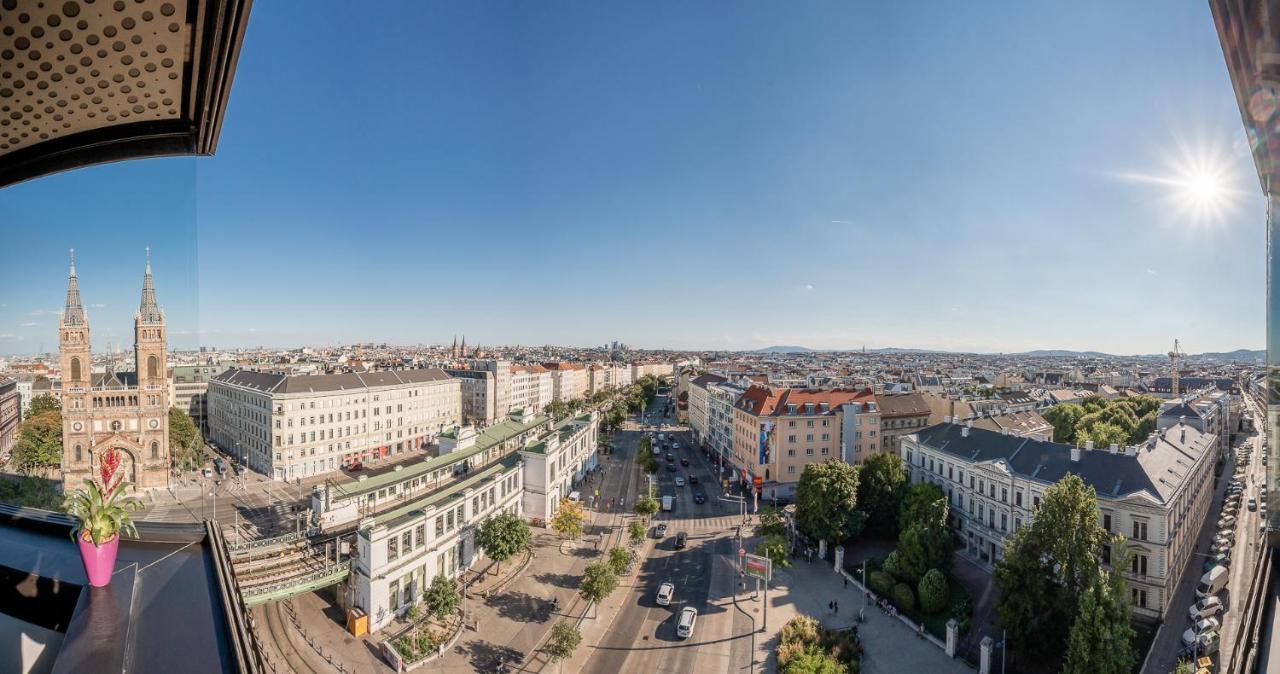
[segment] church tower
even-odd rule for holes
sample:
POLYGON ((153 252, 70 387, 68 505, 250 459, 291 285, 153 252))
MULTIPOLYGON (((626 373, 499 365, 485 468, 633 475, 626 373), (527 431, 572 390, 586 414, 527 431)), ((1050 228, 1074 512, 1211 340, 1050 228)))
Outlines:
MULTIPOLYGON (((157 302, 148 248, 146 252, 146 261, 140 305, 135 317, 135 363, 136 381, 144 422, 139 443, 144 449, 145 473, 159 472, 162 478, 169 465, 168 426, 169 397, 167 365, 167 338, 165 317, 157 302)), ((143 479, 144 486, 156 486, 149 480, 143 479)))
POLYGON ((79 486, 82 480, 91 474, 90 433, 91 397, 90 392, 92 386, 90 332, 89 323, 80 295, 75 259, 75 252, 73 248, 64 308, 60 321, 59 336, 59 357, 62 376, 61 397, 63 428, 63 451, 62 464, 67 486, 79 486))

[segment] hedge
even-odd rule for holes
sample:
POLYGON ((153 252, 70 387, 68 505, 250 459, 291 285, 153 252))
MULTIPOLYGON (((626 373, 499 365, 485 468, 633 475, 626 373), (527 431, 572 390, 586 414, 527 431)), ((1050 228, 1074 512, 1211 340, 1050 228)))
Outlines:
POLYGON ((937 613, 948 607, 950 596, 946 578, 939 569, 930 569, 922 578, 918 586, 918 597, 921 610, 927 613, 937 613))
POLYGON ((879 595, 888 596, 893 589, 896 582, 892 575, 883 571, 872 571, 868 577, 868 584, 873 592, 879 595))
POLYGON ((915 596, 910 586, 904 583, 899 583, 892 588, 892 598, 900 611, 907 612, 915 611, 915 596))

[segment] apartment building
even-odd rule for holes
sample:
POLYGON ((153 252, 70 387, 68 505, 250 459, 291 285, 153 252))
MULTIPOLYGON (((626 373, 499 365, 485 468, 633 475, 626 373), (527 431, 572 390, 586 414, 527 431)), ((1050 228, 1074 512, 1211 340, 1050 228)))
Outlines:
POLYGON ((586 394, 588 386, 588 377, 586 366, 581 363, 557 362, 545 362, 541 364, 551 373, 553 387, 552 396, 553 400, 566 401, 582 398, 586 394))
POLYGON ((904 435, 912 433, 928 425, 931 409, 922 392, 913 392, 904 394, 876 395, 876 401, 879 406, 881 422, 881 451, 897 453, 900 445, 900 438, 904 435))
POLYGON ((750 386, 735 403, 732 443, 732 464, 743 483, 754 484, 758 496, 764 499, 792 499, 805 465, 834 458, 853 462, 877 450, 881 420, 875 397, 869 390, 833 389, 797 389, 750 386))
POLYGON ((691 429, 694 442, 703 446, 707 444, 706 440, 709 434, 709 387, 713 385, 726 382, 727 378, 713 374, 703 374, 690 378, 688 385, 688 423, 691 429))
POLYGON ((462 418, 465 423, 483 427, 495 423, 499 416, 497 409, 497 381, 495 373, 481 370, 459 369, 449 368, 444 371, 459 382, 460 389, 462 418))
POLYGON ((563 420, 546 436, 520 450, 524 463, 523 511, 525 516, 544 523, 548 522, 559 506, 562 499, 574 496, 586 502, 586 495, 578 495, 573 489, 597 463, 599 416, 593 412, 563 420))
POLYGON ((207 393, 210 380, 233 368, 228 364, 215 365, 175 366, 170 368, 170 398, 173 402, 173 406, 187 413, 203 437, 208 435, 207 408, 207 393))
POLYGON ((709 384, 707 388, 707 427, 705 444, 721 465, 730 463, 732 459, 734 407, 735 403, 745 392, 747 388, 728 381, 719 383, 709 384))
POLYGON ((1157 429, 1162 430, 1181 423, 1189 424, 1202 432, 1215 435, 1217 440, 1215 447, 1217 453, 1215 459, 1227 457, 1231 449, 1230 441, 1233 425, 1231 420, 1232 396, 1229 392, 1209 387, 1203 393, 1187 395, 1181 398, 1162 404, 1157 417, 1157 429))
MULTIPOLYGON (((1196 537, 1212 504, 1215 436, 1183 423, 1156 432, 1138 446, 1094 448, 1091 442, 1080 448, 1007 432, 1000 433, 948 421, 903 437, 900 452, 912 484, 928 481, 938 485, 948 495, 953 529, 964 545, 962 553, 990 571, 1002 556, 1007 536, 1031 519, 1047 488, 1071 472, 1096 491, 1102 525, 1107 531, 1125 536, 1132 557, 1129 567, 1121 570, 1131 588, 1134 616, 1151 621, 1163 619, 1195 547, 1196 537)), ((1104 549, 1104 562, 1110 563, 1111 549, 1104 549)))
POLYGON ((645 376, 654 376, 660 378, 670 378, 674 372, 674 366, 668 362, 658 362, 639 362, 631 364, 631 373, 630 378, 632 382, 638 381, 645 376))
POLYGON ((531 365, 511 365, 511 380, 510 409, 525 409, 540 413, 553 399, 554 386, 551 371, 539 364, 531 365))
POLYGON ((21 416, 18 388, 18 382, 12 378, 0 377, 0 458, 7 457, 18 440, 18 429, 21 416))
POLYGON ((416 369, 343 374, 300 375, 237 369, 213 377, 208 390, 208 416, 211 440, 220 448, 238 457, 251 469, 278 480, 301 478, 336 470, 349 463, 387 456, 423 447, 445 430, 461 423, 461 391, 459 382, 440 369, 416 369))

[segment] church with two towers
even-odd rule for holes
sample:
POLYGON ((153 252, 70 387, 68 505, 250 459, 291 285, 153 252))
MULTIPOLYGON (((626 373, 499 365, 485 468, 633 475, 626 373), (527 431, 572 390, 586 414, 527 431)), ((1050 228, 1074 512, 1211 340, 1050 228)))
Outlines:
POLYGON ((89 320, 81 299, 73 250, 66 297, 59 330, 63 440, 62 468, 64 488, 68 491, 82 486, 84 480, 96 474, 99 456, 112 448, 120 450, 125 478, 136 491, 167 487, 170 462, 168 431, 169 392, 165 317, 157 302, 148 250, 140 303, 134 319, 134 371, 118 371, 112 363, 100 372, 93 372, 89 320))

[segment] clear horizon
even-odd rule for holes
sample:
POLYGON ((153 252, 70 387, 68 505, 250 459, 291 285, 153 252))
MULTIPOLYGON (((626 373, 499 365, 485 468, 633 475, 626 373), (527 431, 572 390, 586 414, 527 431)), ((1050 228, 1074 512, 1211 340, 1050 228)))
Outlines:
POLYGON ((0 354, 55 351, 70 247, 75 249, 96 352, 130 347, 146 246, 152 246, 158 297, 168 313, 171 349, 368 342, 448 344, 455 333, 473 343, 594 345, 616 340, 642 348, 745 350, 792 344, 820 350, 894 347, 977 353, 1062 349, 1123 354, 1162 353, 1177 336, 1188 353, 1224 352, 1264 343, 1264 206, 1210 12, 1203 4, 1091 2, 1070 7, 852 7, 834 2, 783 8, 765 4, 492 6, 416 5, 329 21, 333 11, 297 13, 266 5, 254 7, 216 157, 134 161, 82 169, 0 189, 0 221, 8 238, 0 279, 0 354), (1174 191, 1188 167, 1220 177, 1230 208, 1190 208, 1174 191))

